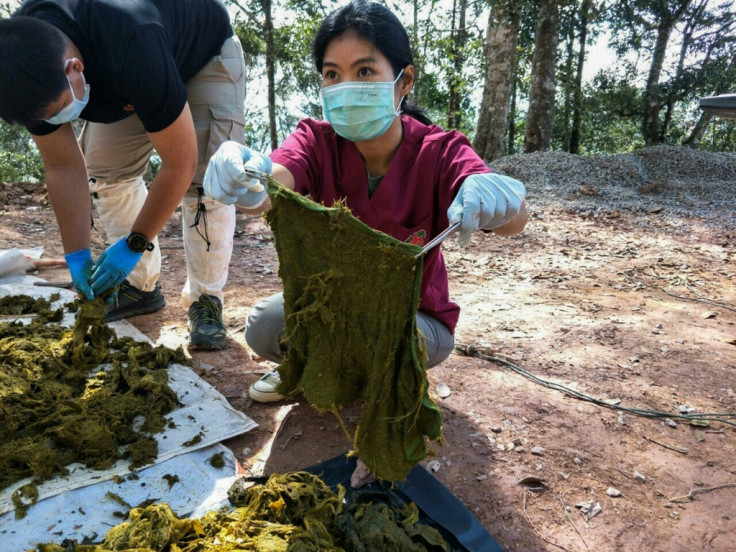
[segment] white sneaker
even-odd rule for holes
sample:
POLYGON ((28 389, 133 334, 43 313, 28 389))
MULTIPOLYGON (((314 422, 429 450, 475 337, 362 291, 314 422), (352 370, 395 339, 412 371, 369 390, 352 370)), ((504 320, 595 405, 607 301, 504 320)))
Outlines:
POLYGON ((249 389, 249 395, 254 401, 265 403, 272 402, 276 402, 284 399, 285 397, 277 392, 276 390, 281 382, 281 379, 276 369, 268 372, 253 384, 249 389))

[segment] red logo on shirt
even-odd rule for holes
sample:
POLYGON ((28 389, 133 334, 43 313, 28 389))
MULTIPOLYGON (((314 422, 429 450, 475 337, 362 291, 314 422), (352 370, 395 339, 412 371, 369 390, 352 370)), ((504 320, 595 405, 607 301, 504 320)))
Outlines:
POLYGON ((426 233, 424 230, 420 230, 411 235, 405 242, 412 245, 423 246, 425 242, 426 238, 426 233))

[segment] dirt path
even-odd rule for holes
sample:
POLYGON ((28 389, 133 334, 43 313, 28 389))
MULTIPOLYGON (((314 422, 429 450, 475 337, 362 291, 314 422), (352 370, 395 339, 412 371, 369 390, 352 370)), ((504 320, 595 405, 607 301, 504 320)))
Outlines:
MULTIPOLYGON (((528 204, 532 215, 525 233, 507 240, 485 235, 463 251, 451 241, 443 245, 450 272, 452 296, 462 307, 456 342, 473 347, 483 357, 455 354, 429 374, 431 390, 443 412, 445 443, 438 449, 436 477, 460 499, 507 550, 630 551, 731 551, 736 547, 736 427, 715 420, 709 427, 693 427, 677 413, 736 413, 736 228, 724 223, 715 204, 712 216, 690 217, 678 210, 677 194, 648 197, 639 208, 589 208, 580 206, 596 199, 579 190, 553 198, 531 185, 528 204), (555 385, 551 388, 489 358, 503 360, 555 385), (642 417, 624 409, 661 412, 671 419, 642 417), (586 520, 580 505, 600 506, 600 513, 586 520), (434 392, 438 383, 447 384, 452 394, 441 400, 434 392), (572 393, 608 402, 601 407, 572 393)), ((232 347, 220 353, 194 352, 192 367, 260 425, 258 429, 227 442, 246 469, 269 472, 298 469, 344 452, 349 446, 333 415, 316 413, 306 405, 258 405, 247 398, 247 387, 272 365, 252 357, 243 340, 244 316, 257 300, 280 289, 271 231, 261 220, 240 215, 224 313, 232 336, 232 347)), ((45 245, 48 256, 61 255, 55 222, 38 186, 6 186, 0 247, 45 245)), ((186 340, 186 311, 177 299, 185 276, 178 213, 160 238, 165 260, 161 283, 169 305, 160 313, 131 319, 147 336, 173 346, 186 340)), ((39 275, 51 280, 68 278, 64 270, 44 270, 39 275)), ((597 198, 617 195, 615 188, 597 192, 597 198)), ((347 422, 354 423, 357 412, 346 411, 347 422)), ((102 235, 96 233, 96 246, 102 248, 102 235)))

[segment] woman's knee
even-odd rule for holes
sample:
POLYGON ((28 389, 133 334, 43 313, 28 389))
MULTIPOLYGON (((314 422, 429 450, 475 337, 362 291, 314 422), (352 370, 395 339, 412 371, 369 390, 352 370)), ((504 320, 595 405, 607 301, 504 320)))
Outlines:
POLYGON ((284 326, 283 295, 278 293, 260 301, 252 308, 247 317, 245 332, 245 339, 247 344, 257 355, 274 362, 280 362, 282 355, 280 339, 284 326))
POLYGON ((427 355, 427 368, 432 368, 447 359, 454 349, 454 336, 447 327, 447 326, 435 318, 420 311, 417 314, 417 327, 424 337, 425 348, 427 355))

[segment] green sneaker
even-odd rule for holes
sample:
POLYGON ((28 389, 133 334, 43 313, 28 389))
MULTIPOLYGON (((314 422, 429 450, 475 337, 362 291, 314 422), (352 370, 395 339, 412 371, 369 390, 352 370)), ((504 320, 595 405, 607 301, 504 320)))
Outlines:
POLYGON ((227 331, 222 319, 222 305, 218 297, 202 294, 199 299, 188 308, 190 337, 189 347, 193 349, 215 350, 225 348, 227 344, 227 331))
POLYGON ((151 313, 161 309, 167 304, 158 283, 157 283, 152 291, 146 292, 134 287, 124 280, 118 289, 117 296, 114 302, 106 307, 105 321, 110 322, 138 315, 151 313))
POLYGON ((281 381, 280 376, 276 369, 268 372, 258 380, 250 387, 248 392, 250 397, 255 401, 264 403, 280 401, 285 398, 283 395, 279 394, 276 390, 281 381))

